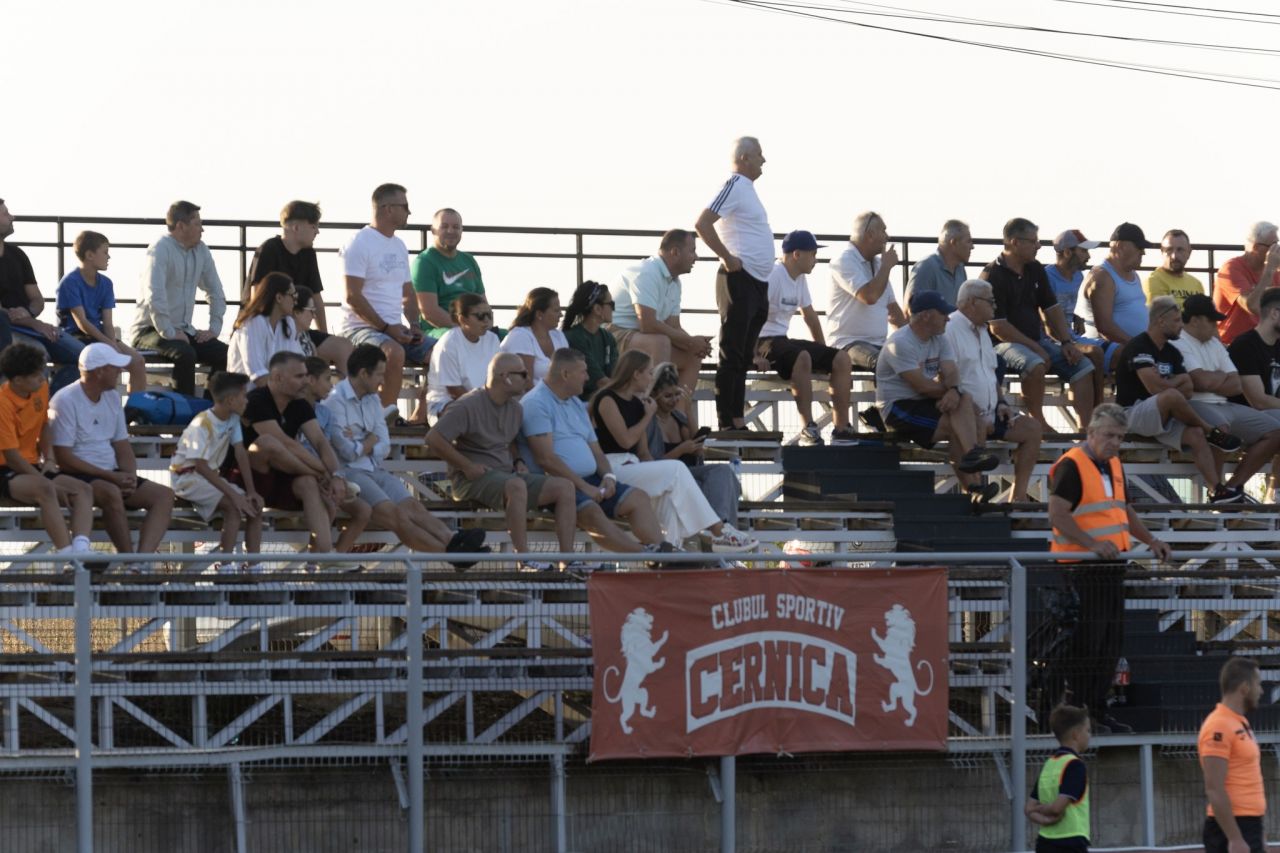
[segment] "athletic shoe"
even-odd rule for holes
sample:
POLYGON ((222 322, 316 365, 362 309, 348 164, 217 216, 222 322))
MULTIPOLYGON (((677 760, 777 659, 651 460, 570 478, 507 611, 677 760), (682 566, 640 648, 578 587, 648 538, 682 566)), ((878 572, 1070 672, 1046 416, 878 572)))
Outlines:
POLYGON ((1000 487, 998 483, 992 482, 967 487, 967 492, 974 504, 982 504, 989 503, 1000 493, 1000 487))
POLYGON ((812 422, 803 428, 799 435, 799 443, 804 446, 822 446, 824 443, 821 433, 820 427, 815 423, 812 422))
POLYGON ((961 473, 978 473, 992 470, 998 466, 998 458, 981 448, 976 447, 965 453, 956 467, 961 473))
POLYGON ((759 542, 727 522, 722 524, 722 530, 720 536, 713 536, 706 530, 701 535, 709 540, 713 552, 743 552, 757 550, 759 542))
POLYGON ((879 409, 875 406, 871 406, 859 412, 859 420, 871 430, 877 432, 887 432, 887 428, 884 422, 879 409))
MULTIPOLYGON (((660 553, 664 554, 681 552, 676 546, 665 540, 656 544, 644 544, 642 551, 651 554, 660 553)), ((660 569, 670 567, 666 562, 648 561, 645 565, 650 569, 660 569)))
POLYGON ((830 440, 831 444, 858 443, 860 440, 859 434, 850 426, 834 428, 830 440))
MULTIPOLYGON (((446 547, 446 552, 473 553, 489 553, 492 549, 483 545, 486 535, 484 530, 479 528, 467 528, 454 534, 446 547)), ((477 561, 452 561, 455 568, 459 571, 464 571, 474 566, 477 561)))
POLYGON ((1206 440, 1212 446, 1217 449, 1228 452, 1232 452, 1241 448, 1242 444, 1242 439, 1227 432, 1216 426, 1206 434, 1206 440))
POLYGON ((534 572, 551 572, 555 570, 555 565, 551 562, 547 561, 525 560, 518 563, 517 567, 519 571, 534 572))
POLYGON ((1245 495, 1242 488, 1238 486, 1228 486, 1220 484, 1211 491, 1210 496, 1210 503, 1217 504, 1228 504, 1243 503, 1245 495))

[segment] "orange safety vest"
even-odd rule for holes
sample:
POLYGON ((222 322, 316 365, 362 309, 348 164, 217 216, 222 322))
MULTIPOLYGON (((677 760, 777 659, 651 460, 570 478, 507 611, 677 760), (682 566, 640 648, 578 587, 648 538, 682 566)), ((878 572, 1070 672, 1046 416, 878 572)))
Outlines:
MULTIPOLYGON (((1126 504, 1125 481, 1119 457, 1108 459, 1114 490, 1113 496, 1107 496, 1102 475, 1093 459, 1081 445, 1067 450, 1050 469, 1051 480, 1058 465, 1067 457, 1074 461, 1079 472, 1082 485, 1082 496, 1079 504, 1072 512, 1073 518, 1082 530, 1095 539, 1114 543, 1121 552, 1128 551, 1131 545, 1126 504)), ((1051 541, 1051 552, 1085 552, 1089 550, 1071 542, 1054 529, 1051 541)))

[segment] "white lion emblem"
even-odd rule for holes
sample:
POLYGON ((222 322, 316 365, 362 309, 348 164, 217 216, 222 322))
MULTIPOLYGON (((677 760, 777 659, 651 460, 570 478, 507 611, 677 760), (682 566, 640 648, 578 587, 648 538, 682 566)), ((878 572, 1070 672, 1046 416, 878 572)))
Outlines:
POLYGON ((669 632, 664 632, 657 642, 652 641, 653 616, 642 608, 636 608, 627 617, 620 633, 621 646, 626 665, 617 694, 610 696, 607 685, 610 673, 619 674, 618 668, 612 665, 606 669, 603 678, 603 690, 606 700, 611 703, 622 702, 619 724, 625 734, 633 733, 628 721, 637 710, 644 718, 654 718, 657 709, 650 705, 647 689, 642 686, 644 678, 664 666, 665 658, 654 659, 656 655, 667 640, 669 632))
POLYGON ((896 604, 884 614, 887 629, 884 637, 878 635, 875 628, 871 628, 871 635, 883 653, 873 655, 874 662, 894 674, 895 680, 890 687, 888 700, 882 702, 882 709, 887 712, 896 709, 900 701, 907 714, 905 725, 912 726, 916 719, 915 696, 929 695, 934 685, 934 674, 931 664, 923 660, 916 663, 916 669, 925 668, 929 674, 929 686, 923 690, 919 688, 909 656, 914 649, 916 628, 909 611, 900 604, 896 604))

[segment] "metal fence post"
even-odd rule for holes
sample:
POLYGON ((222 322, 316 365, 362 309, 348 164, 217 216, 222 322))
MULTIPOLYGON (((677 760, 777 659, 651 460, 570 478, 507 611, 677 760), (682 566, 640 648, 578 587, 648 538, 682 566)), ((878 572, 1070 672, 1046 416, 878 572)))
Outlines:
POLYGON ((556 753, 551 760, 552 779, 553 849, 559 853, 564 853, 567 849, 567 840, 565 758, 563 753, 556 753))
POLYGON ((421 564, 411 559, 406 566, 407 606, 406 622, 408 670, 406 684, 407 755, 409 800, 408 817, 408 853, 424 853, 424 756, 423 669, 423 592, 421 564))
POLYGON ((722 795, 721 810, 721 834, 720 849, 721 853, 733 853, 736 849, 736 756, 721 756, 720 763, 720 771, 722 795))
POLYGON ((75 670, 76 674, 74 708, 76 744, 77 853, 93 853, 92 750, 92 675, 91 649, 92 603, 90 572, 79 562, 75 566, 74 594, 75 610, 75 670))
POLYGON ((1027 827, 1024 806, 1027 794, 1026 779, 1027 656, 1027 586, 1026 569, 1017 559, 1010 559, 1010 631, 1012 658, 1011 747, 1011 849, 1016 851, 1025 849, 1027 827))

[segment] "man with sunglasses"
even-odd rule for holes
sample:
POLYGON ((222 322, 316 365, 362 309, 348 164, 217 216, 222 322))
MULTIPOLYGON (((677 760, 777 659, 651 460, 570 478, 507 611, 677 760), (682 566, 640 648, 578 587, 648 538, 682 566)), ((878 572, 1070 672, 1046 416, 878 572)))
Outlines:
POLYGON ((1213 297, 1215 310, 1227 317, 1218 324, 1219 335, 1224 345, 1230 346, 1237 336, 1257 326, 1262 295, 1267 289, 1280 285, 1280 230, 1274 223, 1259 221, 1251 226, 1244 244, 1245 254, 1228 260, 1219 270, 1215 282, 1213 297))
POLYGON ((412 283, 420 314, 420 328, 425 335, 438 340, 456 324, 448 309, 455 298, 467 293, 485 295, 485 289, 479 265, 472 254, 457 249, 463 235, 463 221, 459 212, 451 208, 442 208, 434 214, 432 224, 432 245, 415 257, 412 266, 412 283))

